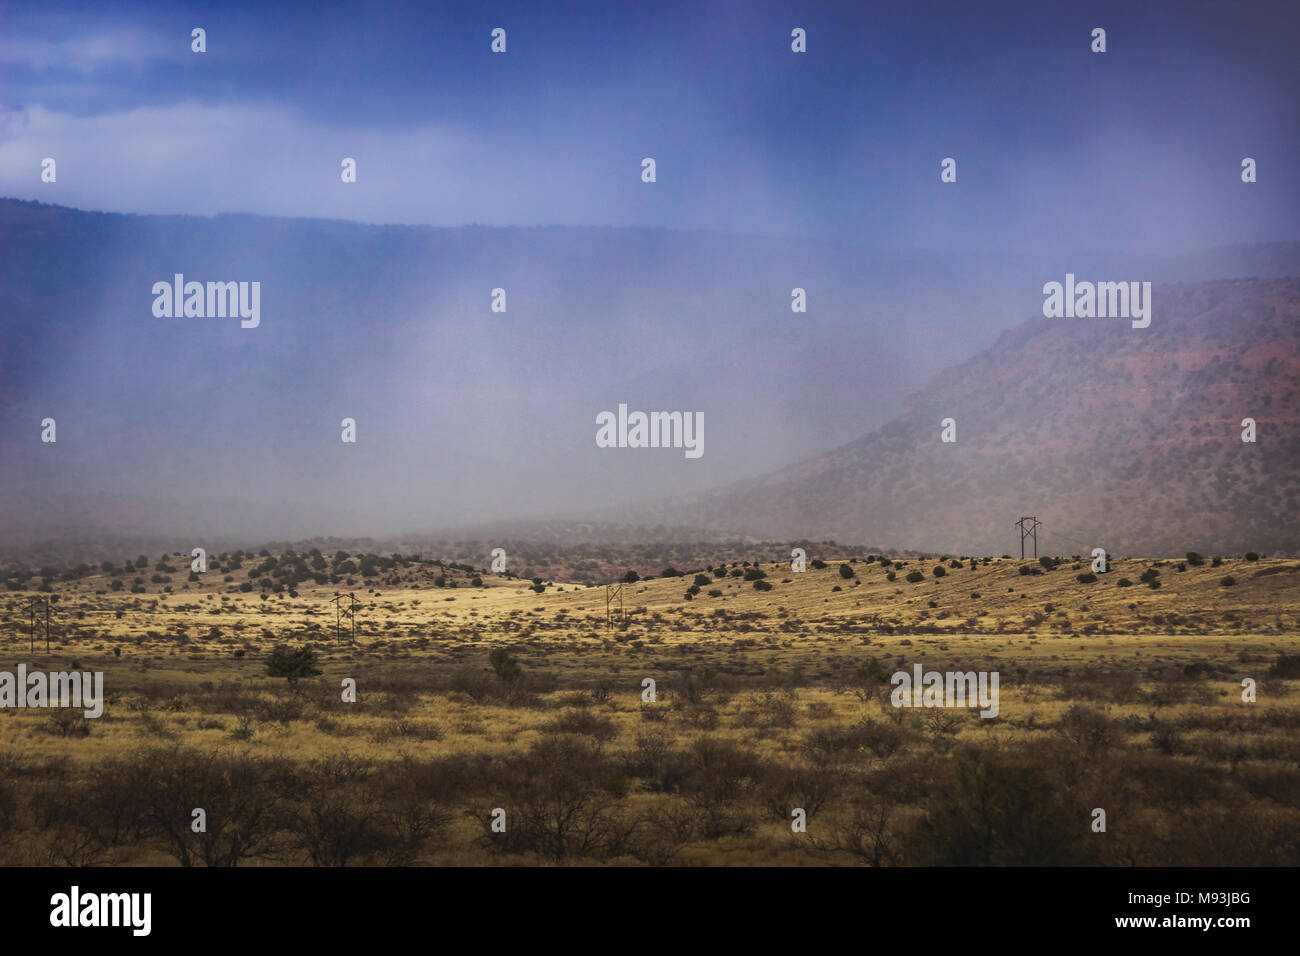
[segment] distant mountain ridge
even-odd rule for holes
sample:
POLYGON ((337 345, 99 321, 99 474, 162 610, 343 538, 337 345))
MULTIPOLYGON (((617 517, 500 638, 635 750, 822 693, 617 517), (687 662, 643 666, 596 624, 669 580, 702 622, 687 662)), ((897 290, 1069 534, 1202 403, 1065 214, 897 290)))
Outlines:
POLYGON ((116 552, 118 542, 223 541, 235 547, 324 536, 402 540, 413 534, 467 540, 459 528, 496 524, 507 531, 554 522, 546 541, 600 543, 584 521, 614 522, 628 543, 661 540, 653 526, 690 529, 688 540, 825 540, 897 550, 1011 552, 1015 517, 1040 511, 1058 552, 1103 535, 1113 548, 1294 548, 1296 282, 1300 243, 1238 244, 1185 255, 900 252, 826 241, 635 228, 388 227, 333 220, 108 214, 0 198, 0 553, 116 552), (1133 330, 1122 320, 1033 320, 1003 333, 992 350, 964 362, 1016 317, 1040 308, 1042 282, 1061 280, 1066 265, 1081 277, 1157 283, 1152 328, 1133 330), (708 448, 700 460, 595 447, 594 415, 625 401, 635 408, 703 410, 708 448), (261 325, 248 330, 236 319, 156 318, 152 285, 179 272, 196 281, 261 281, 261 325), (1231 444, 1247 414, 1260 422, 1258 445, 1231 444), (956 418, 958 443, 938 445, 939 419, 956 418), (342 416, 358 421, 359 444, 339 442, 342 416), (508 289, 509 313, 490 312, 489 291, 508 289), (791 287, 807 288, 809 312, 791 313, 791 287), (45 417, 58 419, 58 445, 39 440, 45 417), (1199 525, 1210 541, 1186 540, 1199 525))

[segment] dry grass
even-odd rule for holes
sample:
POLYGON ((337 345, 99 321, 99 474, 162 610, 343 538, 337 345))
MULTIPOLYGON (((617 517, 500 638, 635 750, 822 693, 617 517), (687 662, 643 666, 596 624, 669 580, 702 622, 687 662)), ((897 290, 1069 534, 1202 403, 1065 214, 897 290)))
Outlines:
POLYGON ((792 574, 786 564, 763 565, 770 592, 728 572, 686 600, 695 573, 626 586, 627 628, 606 629, 604 589, 519 581, 411 565, 358 592, 357 640, 334 641, 333 586, 298 585, 296 597, 239 591, 255 559, 230 576, 211 572, 193 585, 175 573, 168 595, 144 573, 147 593, 111 592, 107 574, 56 583, 55 644, 28 652, 25 590, 0 594, 6 668, 103 670, 109 701, 98 721, 48 711, 0 710, 0 857, 7 863, 506 863, 526 860, 687 864, 966 863, 1300 863, 1300 704, 1293 680, 1267 673, 1280 656, 1300 653, 1300 563, 1278 559, 1178 568, 1180 562, 1119 560, 1095 583, 1079 583, 1072 561, 1040 574, 1020 574, 1021 561, 965 562, 936 579, 933 560, 908 562, 890 583, 880 561, 792 574), (860 678, 859 667, 874 658, 884 675, 903 668, 1000 672, 1000 716, 990 721, 965 712, 895 710, 886 684, 860 678), (314 645, 324 674, 294 687, 265 675, 264 658, 279 643, 314 645), (520 661, 523 678, 500 681, 488 666, 489 650, 502 646, 520 661), (192 807, 209 809, 208 837, 187 831, 192 807), (808 834, 791 833, 792 808, 808 811, 808 834), (1107 809, 1108 833, 1090 831, 1092 808, 1107 809), (505 835, 488 827, 493 807, 508 811, 505 835), (1242 703, 1241 680, 1259 681, 1258 702, 1242 703), (343 678, 357 681, 357 702, 341 700, 343 678), (657 682, 657 702, 642 703, 643 679, 657 682), (230 846, 235 831, 251 833, 249 847, 230 846), (1154 566, 1161 588, 1139 580, 1154 566), (435 587, 439 573, 459 586, 435 587))

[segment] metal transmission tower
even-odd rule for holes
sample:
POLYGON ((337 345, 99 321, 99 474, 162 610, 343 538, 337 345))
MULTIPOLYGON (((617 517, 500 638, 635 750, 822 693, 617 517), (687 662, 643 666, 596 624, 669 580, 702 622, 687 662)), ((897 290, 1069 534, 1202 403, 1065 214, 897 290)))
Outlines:
POLYGON ((614 625, 614 601, 617 600, 617 611, 620 624, 626 625, 623 592, 624 584, 620 582, 616 585, 606 584, 605 589, 606 593, 607 629, 612 629, 614 625))
POLYGON ((50 650, 50 601, 46 598, 31 598, 30 605, 29 653, 34 653, 34 637, 37 625, 43 618, 47 654, 50 650))
POLYGON ((353 592, 342 594, 337 592, 331 601, 336 605, 336 642, 341 641, 340 631, 341 627, 341 617, 343 613, 348 613, 351 624, 351 640, 355 643, 356 635, 355 612, 357 603, 353 592), (345 611, 342 603, 345 599, 351 602, 345 611))
POLYGON ((1041 523, 1035 516, 1027 516, 1019 519, 1015 524, 1020 528, 1021 536, 1020 544, 1021 558, 1025 559, 1025 541, 1027 537, 1032 538, 1033 544, 1034 558, 1038 558, 1037 539, 1037 529, 1041 523))

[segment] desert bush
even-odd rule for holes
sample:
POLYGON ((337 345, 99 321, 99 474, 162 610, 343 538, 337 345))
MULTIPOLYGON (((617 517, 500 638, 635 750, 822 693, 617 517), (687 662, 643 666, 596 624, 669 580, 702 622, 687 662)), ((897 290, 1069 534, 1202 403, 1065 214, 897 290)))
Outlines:
POLYGON ((1057 785, 1052 768, 1033 762, 1027 755, 968 748, 955 755, 941 783, 926 802, 927 814, 908 835, 905 848, 910 861, 923 865, 992 866, 1025 865, 1080 865, 1095 861, 1095 854, 1085 843, 1087 813, 1069 805, 1057 785))
POLYGON ((309 645, 294 650, 282 644, 274 649, 265 662, 266 671, 270 677, 285 677, 291 687, 296 685, 299 679, 317 676, 322 672, 316 665, 316 655, 309 645))
POLYGON ((552 859, 612 858, 629 854, 639 823, 621 810, 620 800, 627 787, 613 762, 604 756, 596 743, 570 736, 543 738, 525 754, 503 761, 489 780, 492 792, 499 793, 507 822, 505 832, 492 832, 490 816, 479 814, 485 844, 510 853, 532 853, 552 859))
POLYGON ((91 732, 91 725, 82 711, 65 709, 60 708, 54 711, 46 722, 46 728, 52 735, 65 738, 83 738, 89 736, 91 732))
POLYGON ((475 703, 483 703, 492 693, 494 689, 491 676, 485 672, 469 669, 461 669, 454 672, 449 681, 449 689, 455 693, 463 694, 475 703))
POLYGON ((402 836, 387 825, 386 809, 374 796, 383 781, 371 782, 378 772, 374 763, 345 752, 313 761, 295 774, 291 792, 295 796, 286 813, 290 846, 316 866, 346 866, 349 862, 363 861, 397 851, 409 853, 411 847, 402 845, 402 836))
POLYGON ((704 736, 697 739, 691 747, 692 767, 679 789, 688 802, 700 812, 701 835, 708 839, 744 834, 752 830, 755 820, 746 803, 753 792, 760 773, 760 763, 754 755, 733 742, 720 738, 704 736))
POLYGON ((302 700, 291 698, 277 698, 265 700, 259 702, 256 708, 256 715, 259 720, 269 723, 277 723, 287 727, 292 721, 302 719, 304 708, 302 700))
POLYGON ((854 679, 861 683, 876 684, 888 681, 888 675, 884 668, 876 658, 873 657, 858 665, 854 672, 854 679))
MULTIPOLYGON (((395 738, 413 739, 423 741, 437 741, 443 739, 443 731, 434 721, 423 719, 415 719, 403 716, 394 718, 379 728, 374 735, 375 740, 382 743, 395 738)), ((330 721, 334 725, 329 730, 337 736, 339 727, 337 722, 330 721)), ((317 724, 318 729, 322 729, 319 720, 317 724)))
POLYGON ((905 747, 912 734, 899 723, 881 723, 865 718, 852 725, 817 729, 803 739, 801 747, 811 760, 819 762, 839 760, 845 758, 856 759, 866 756, 873 756, 880 759, 888 758, 905 747))
POLYGON ((673 792, 692 767, 690 756, 675 745, 675 739, 669 734, 658 730, 636 734, 634 748, 622 755, 624 771, 628 776, 642 780, 646 788, 652 792, 673 792))
POLYGON ((809 765, 784 766, 779 765, 766 768, 758 783, 759 796, 768 812, 777 820, 787 823, 792 819, 792 811, 796 808, 803 809, 809 822, 837 797, 844 784, 846 773, 841 767, 809 765))
POLYGON ((741 709, 737 719, 738 725, 742 727, 767 729, 792 727, 795 723, 796 715, 795 699, 792 694, 769 691, 760 694, 751 695, 741 709))
POLYGON ((1150 724, 1152 731, 1149 737, 1150 743, 1160 752, 1167 755, 1173 755, 1182 751, 1182 737, 1180 729, 1173 723, 1159 720, 1152 720, 1150 724))
POLYGON ((542 730, 549 733, 565 733, 589 737, 596 741, 604 742, 613 738, 617 732, 613 719, 594 712, 588 708, 578 708, 563 712, 542 726, 542 730))
POLYGON ((121 760, 109 761, 96 767, 92 786, 113 798, 116 808, 106 821, 119 830, 129 829, 158 843, 184 867, 199 865, 231 867, 272 849, 280 824, 278 812, 283 804, 282 794, 289 790, 287 763, 275 760, 174 746, 167 748, 141 751, 121 760), (196 833, 191 827, 193 808, 205 811, 205 831, 196 833))
POLYGON ((1270 666, 1266 676, 1276 679, 1295 679, 1300 678, 1300 654, 1292 655, 1282 654, 1274 664, 1270 666))
POLYGON ((668 718, 669 708, 660 704, 652 704, 642 703, 640 709, 640 716, 643 721, 657 723, 665 722, 668 718))
POLYGON ((1104 752, 1119 741, 1119 732, 1113 721, 1102 711, 1083 705, 1074 705, 1062 716, 1056 731, 1067 740, 1090 753, 1104 752))
POLYGON ((516 680, 522 676, 522 670, 517 660, 504 648, 497 647, 491 650, 489 654, 489 662, 498 679, 502 681, 509 681, 516 680))

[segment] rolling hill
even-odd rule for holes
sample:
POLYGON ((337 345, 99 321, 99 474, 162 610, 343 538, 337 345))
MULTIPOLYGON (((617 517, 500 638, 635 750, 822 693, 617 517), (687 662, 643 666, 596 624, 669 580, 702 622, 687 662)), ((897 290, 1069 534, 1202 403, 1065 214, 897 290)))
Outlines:
POLYGON ((879 546, 1002 554, 1018 547, 1017 517, 1034 514, 1041 519, 1040 552, 1076 554, 1101 546, 1113 554, 1229 553, 1300 550, 1300 279, 1222 281, 1155 287, 1155 318, 1146 330, 1117 319, 1033 319, 1003 334, 990 349, 934 378, 927 387, 909 398, 905 414, 857 441, 757 480, 742 482, 689 501, 650 505, 636 512, 640 519, 729 528, 760 536, 865 541, 879 546), (941 420, 955 419, 956 442, 941 442, 941 420), (1257 422, 1257 442, 1242 442, 1243 418, 1257 422))

